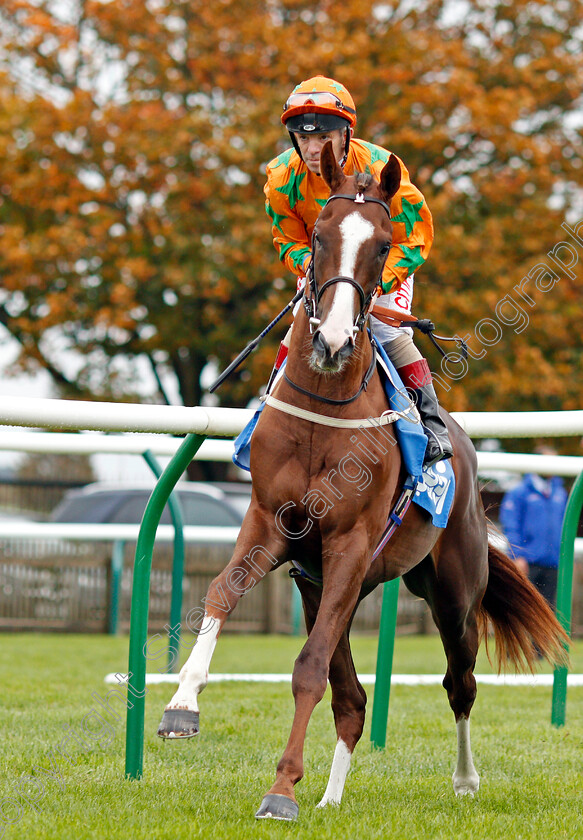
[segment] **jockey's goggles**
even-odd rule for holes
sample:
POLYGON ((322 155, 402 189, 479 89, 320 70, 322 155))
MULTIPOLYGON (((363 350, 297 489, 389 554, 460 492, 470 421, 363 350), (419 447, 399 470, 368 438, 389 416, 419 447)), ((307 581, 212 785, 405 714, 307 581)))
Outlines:
POLYGON ((321 92, 297 93, 290 95, 283 108, 284 113, 289 110, 305 106, 319 106, 336 108, 336 110, 349 112, 351 114, 356 114, 356 111, 343 103, 340 99, 330 92, 323 91, 321 92))

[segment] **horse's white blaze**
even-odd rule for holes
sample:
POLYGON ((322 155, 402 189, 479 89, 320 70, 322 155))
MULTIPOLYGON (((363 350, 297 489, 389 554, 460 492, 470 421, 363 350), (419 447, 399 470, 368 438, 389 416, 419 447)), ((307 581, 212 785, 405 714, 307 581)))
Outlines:
POLYGON ((340 804, 346 779, 351 761, 351 753, 343 740, 339 739, 336 746, 329 779, 326 790, 322 799, 316 807, 323 807, 329 804, 340 804))
MULTIPOLYGON (((346 283, 340 283, 335 286, 333 302, 326 318, 319 328, 321 335, 327 340, 332 356, 345 344, 348 338, 352 336, 354 297, 356 293, 352 286, 346 283)), ((358 254, 361 247, 374 233, 374 227, 372 223, 363 218, 359 212, 355 211, 346 217, 338 227, 342 238, 341 249, 339 275, 347 277, 354 277, 356 263, 358 254)))
POLYGON ((165 709, 185 709, 195 712, 199 712, 197 697, 207 684, 209 667, 216 644, 221 624, 220 620, 205 614, 199 633, 197 641, 187 661, 181 670, 179 676, 179 687, 165 709))
POLYGON ((479 777, 474 766, 470 741, 470 723, 468 718, 463 717, 458 720, 456 725, 457 729, 457 765, 452 778, 455 794, 459 796, 468 794, 472 795, 479 789, 479 777))

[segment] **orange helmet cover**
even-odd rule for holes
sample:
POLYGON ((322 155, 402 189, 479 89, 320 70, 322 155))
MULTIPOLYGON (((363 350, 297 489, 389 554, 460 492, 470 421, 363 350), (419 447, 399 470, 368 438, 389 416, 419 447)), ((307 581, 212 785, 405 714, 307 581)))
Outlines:
POLYGON ((322 76, 316 76, 302 82, 294 88, 284 106, 284 110, 281 120, 284 125, 292 117, 307 113, 314 113, 327 114, 339 117, 347 121, 353 129, 356 124, 356 113, 355 104, 352 97, 344 85, 332 79, 322 76), (314 97, 309 96, 313 93, 314 97))

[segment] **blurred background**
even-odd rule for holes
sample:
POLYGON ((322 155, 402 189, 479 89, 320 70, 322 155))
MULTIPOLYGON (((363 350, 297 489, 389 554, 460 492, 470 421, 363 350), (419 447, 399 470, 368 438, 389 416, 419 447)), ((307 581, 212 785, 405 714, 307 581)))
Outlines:
MULTIPOLYGON (((582 0, 428 0, 421 2, 222 0, 212 4, 189 0, 0 0, 0 398, 17 395, 180 405, 249 406, 267 380, 286 322, 272 332, 241 369, 212 396, 207 390, 214 377, 290 300, 296 285, 277 260, 263 198, 265 164, 290 144, 279 118, 285 98, 298 82, 317 73, 337 78, 349 88, 358 106, 357 136, 395 151, 404 161, 432 210, 437 236, 427 264, 416 275, 416 315, 433 319, 442 334, 467 337, 471 352, 466 369, 445 366, 425 338, 418 341, 437 376, 439 399, 448 410, 509 411, 577 409, 582 403, 580 310, 583 239, 583 5, 582 0)), ((71 544, 44 545, 4 544, 4 572, 0 628, 106 629, 111 544, 71 544)), ((146 481, 151 474, 139 457, 0 454, 0 506, 5 516, 47 520, 66 492, 93 482, 146 481)), ((251 618, 269 598, 258 588, 236 612, 243 629, 289 629, 293 623, 289 580, 282 578, 282 609, 251 618)), ((204 559, 198 550, 187 563, 188 603, 197 601, 230 552, 222 546, 204 559)), ((244 478, 226 463, 195 461, 187 477, 213 486, 244 478)), ((169 548, 153 584, 153 621, 157 627, 167 619, 169 548)), ((484 476, 484 498, 494 520, 501 495, 518 476, 484 476)), ((401 618, 402 627, 427 627, 425 610, 411 599, 401 618)), ((128 618, 131 552, 127 546, 121 627, 128 618)), ((582 455, 578 437, 554 439, 560 454, 582 455)), ((533 440, 503 441, 507 452, 532 452, 533 440)), ((374 629, 378 618, 373 597, 370 615, 362 607, 362 629, 374 629)))

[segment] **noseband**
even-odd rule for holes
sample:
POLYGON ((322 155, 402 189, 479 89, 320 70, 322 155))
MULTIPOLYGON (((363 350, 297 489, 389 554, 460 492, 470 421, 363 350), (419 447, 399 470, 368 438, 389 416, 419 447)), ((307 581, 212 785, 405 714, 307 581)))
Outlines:
MULTIPOLYGON (((361 286, 353 277, 343 276, 335 276, 327 280, 318 289, 314 259, 316 240, 316 224, 312 237, 312 259, 308 269, 310 297, 304 294, 303 303, 310 322, 310 331, 313 332, 313 328, 319 326, 320 320, 317 316, 317 309, 322 295, 329 287, 338 283, 348 283, 356 290, 360 299, 360 309, 353 326, 353 333, 363 330, 374 289, 366 296, 361 286)), ((351 201, 357 204, 374 203, 381 205, 386 212, 390 219, 390 209, 386 202, 370 196, 365 196, 361 191, 354 195, 338 194, 330 196, 323 209, 332 201, 336 199, 342 199, 351 201)), ((384 268, 384 263, 379 273, 379 284, 384 268)))

